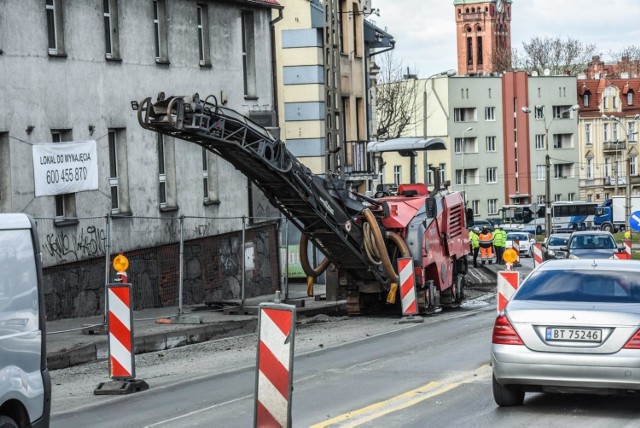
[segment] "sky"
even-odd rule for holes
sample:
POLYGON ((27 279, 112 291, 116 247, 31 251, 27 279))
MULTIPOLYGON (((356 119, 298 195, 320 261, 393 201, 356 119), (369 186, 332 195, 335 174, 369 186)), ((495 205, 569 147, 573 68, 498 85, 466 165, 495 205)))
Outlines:
MULTIPOLYGON (((575 38, 586 44, 595 44, 603 59, 607 60, 609 51, 619 51, 630 45, 640 46, 640 0, 512 0, 511 39, 512 47, 522 51, 523 42, 527 42, 537 36, 559 37, 564 40, 568 37, 575 38)), ((455 24, 453 0, 372 0, 372 7, 380 10, 380 16, 371 15, 369 19, 378 27, 390 33, 396 41, 394 59, 402 62, 404 68, 409 67, 412 73, 422 78, 450 69, 457 70, 455 24)))

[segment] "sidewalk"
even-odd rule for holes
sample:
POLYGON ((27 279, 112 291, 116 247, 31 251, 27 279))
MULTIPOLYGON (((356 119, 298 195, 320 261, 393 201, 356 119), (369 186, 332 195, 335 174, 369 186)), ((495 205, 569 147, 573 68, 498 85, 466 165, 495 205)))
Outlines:
MULTIPOLYGON (((256 332, 257 322, 257 307, 262 302, 273 302, 274 295, 251 299, 246 299, 243 308, 238 300, 224 309, 202 305, 187 306, 183 307, 183 322, 177 322, 178 307, 156 308, 134 312, 135 354, 157 351, 232 336, 256 332)), ((103 315, 89 317, 47 321, 47 357, 49 370, 54 370, 108 358, 108 336, 103 325, 103 315)), ((293 299, 285 303, 296 305, 297 318, 321 314, 338 315, 346 315, 346 301, 336 301, 316 300, 312 297, 293 299)))

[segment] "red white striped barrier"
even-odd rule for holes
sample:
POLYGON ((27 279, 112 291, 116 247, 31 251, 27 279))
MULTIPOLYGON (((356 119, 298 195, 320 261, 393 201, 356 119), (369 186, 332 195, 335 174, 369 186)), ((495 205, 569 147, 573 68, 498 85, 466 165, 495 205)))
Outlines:
POLYGON ((497 302, 497 310, 499 314, 502 311, 519 286, 520 274, 518 271, 499 271, 497 278, 497 293, 498 297, 497 302))
POLYGON ((626 241, 625 239, 624 244, 624 252, 617 252, 613 254, 612 258, 615 259, 627 260, 632 259, 631 248, 631 241, 626 241))
POLYGON ((543 263, 542 246, 540 243, 536 243, 532 245, 533 255, 534 267, 539 265, 543 263))
POLYGON ((130 379, 135 378, 134 343, 133 318, 131 300, 131 284, 110 284, 108 287, 108 300, 107 298, 108 312, 109 348, 109 368, 110 378, 115 379, 130 379))
POLYGON ((291 305, 268 303, 260 304, 258 329, 259 333, 258 341, 254 422, 254 427, 291 427, 291 401, 295 321, 295 306, 291 305))
POLYGON ((402 316, 415 315, 418 313, 414 271, 412 258, 398 258, 398 268, 399 276, 402 311, 402 316))

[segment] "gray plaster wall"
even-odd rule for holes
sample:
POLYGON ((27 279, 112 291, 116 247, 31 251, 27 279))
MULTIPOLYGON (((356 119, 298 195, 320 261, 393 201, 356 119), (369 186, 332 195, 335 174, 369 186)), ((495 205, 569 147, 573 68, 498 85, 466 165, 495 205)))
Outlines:
MULTIPOLYGON (((97 140, 99 189, 76 193, 76 215, 85 218, 106 216, 111 210, 107 132, 111 127, 124 129, 129 198, 132 216, 173 217, 182 215, 216 217, 237 217, 249 214, 248 180, 224 160, 217 162, 219 204, 203 204, 201 148, 180 140, 175 141, 176 210, 168 213, 160 210, 158 192, 158 159, 156 134, 140 128, 130 102, 164 92, 168 95, 213 94, 220 98, 223 91, 229 107, 248 115, 251 110, 274 110, 270 40, 271 9, 235 2, 208 2, 209 38, 212 67, 201 67, 198 60, 195 0, 167 0, 169 64, 157 64, 155 58, 152 2, 144 0, 118 1, 120 61, 105 60, 104 27, 101 0, 61 1, 64 26, 65 57, 57 57, 48 55, 45 2, 38 0, 3 0, 0 4, 0 151, 4 168, 0 172, 0 211, 25 212, 39 218, 52 218, 55 214, 54 196, 34 197, 32 145, 51 142, 51 129, 69 129, 74 141, 97 140), (255 23, 256 81, 257 99, 245 99, 242 79, 241 10, 253 10, 255 23), (95 127, 92 136, 89 130, 90 125, 95 127), (25 132, 32 125, 33 132, 25 132)), ((135 249, 173 242, 161 228, 150 227, 135 236, 135 249)), ((80 236, 82 224, 59 227, 64 234, 80 236)), ((224 233, 238 229, 238 225, 227 221, 211 233, 224 233)), ((50 260, 49 265, 68 260, 50 260)))

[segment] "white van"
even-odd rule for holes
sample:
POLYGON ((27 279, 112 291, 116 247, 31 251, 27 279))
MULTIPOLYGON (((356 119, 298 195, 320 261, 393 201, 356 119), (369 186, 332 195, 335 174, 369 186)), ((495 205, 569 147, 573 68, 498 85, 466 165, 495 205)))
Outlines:
POLYGON ((45 320, 41 256, 34 219, 25 214, 0 214, 0 427, 48 427, 50 415, 51 385, 46 360, 45 320))

